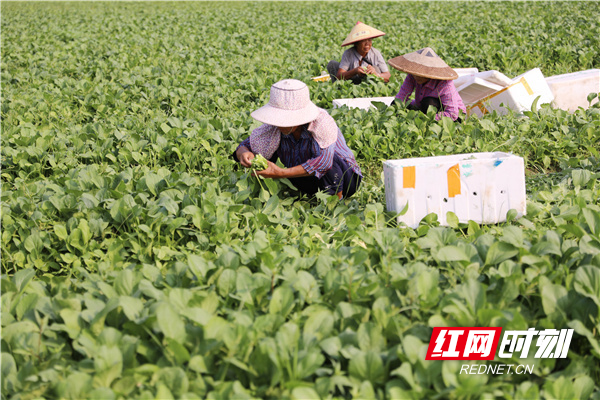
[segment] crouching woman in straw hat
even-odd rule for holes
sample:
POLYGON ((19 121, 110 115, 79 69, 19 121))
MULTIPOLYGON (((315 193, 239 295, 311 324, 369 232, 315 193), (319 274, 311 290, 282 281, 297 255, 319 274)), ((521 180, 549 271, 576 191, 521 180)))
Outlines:
POLYGON ((386 34, 359 21, 353 28, 342 44, 342 47, 353 44, 354 46, 345 51, 342 56, 341 62, 333 61, 329 62, 327 69, 333 79, 351 79, 355 84, 361 82, 369 74, 377 76, 388 82, 390 77, 390 72, 380 51, 372 47, 372 39, 378 37, 386 34))
POLYGON ((303 82, 287 78, 272 85, 268 104, 253 112, 251 116, 264 124, 253 131, 250 136, 239 145, 233 157, 245 167, 250 167, 255 154, 260 154, 269 161, 267 169, 255 173, 266 178, 288 178, 301 191, 307 194, 313 194, 320 190, 339 197, 348 197, 355 193, 362 179, 361 171, 355 159, 334 119, 323 109, 319 108, 310 100, 309 89, 303 82), (281 168, 274 163, 278 157, 286 168, 281 168))
POLYGON ((430 47, 388 60, 389 65, 408 74, 394 100, 406 103, 414 90, 415 97, 408 107, 410 109, 419 110, 426 114, 429 106, 433 106, 438 112, 435 120, 439 120, 443 115, 459 121, 459 111, 461 110, 466 113, 466 109, 460 96, 454 85, 453 80, 458 78, 457 73, 444 62, 430 47))

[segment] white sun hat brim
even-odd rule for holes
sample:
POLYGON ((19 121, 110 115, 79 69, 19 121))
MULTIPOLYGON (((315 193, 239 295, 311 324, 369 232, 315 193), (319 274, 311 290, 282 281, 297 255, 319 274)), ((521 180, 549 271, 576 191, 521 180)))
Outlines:
POLYGON ((319 108, 312 102, 303 108, 295 110, 287 110, 272 106, 268 104, 258 109, 251 113, 251 116, 255 119, 261 122, 278 127, 293 127, 303 125, 316 119, 319 113, 319 108))
POLYGON ((254 119, 267 124, 279 127, 292 127, 302 125, 310 122, 316 119, 319 114, 319 109, 310 99, 309 89, 305 83, 294 79, 286 79, 271 85, 270 96, 268 104, 252 112, 251 115, 254 119))

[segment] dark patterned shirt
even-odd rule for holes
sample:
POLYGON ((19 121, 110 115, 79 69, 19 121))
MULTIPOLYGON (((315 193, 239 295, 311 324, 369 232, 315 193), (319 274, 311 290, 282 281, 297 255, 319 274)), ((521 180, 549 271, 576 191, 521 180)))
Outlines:
MULTIPOLYGON (((276 158, 274 160, 278 157, 286 168, 290 168, 301 164, 309 174, 314 174, 319 179, 332 167, 334 155, 337 155, 345 161, 352 169, 357 174, 362 176, 360 168, 356 162, 354 155, 347 145, 344 136, 338 128, 338 133, 337 142, 326 148, 320 148, 305 124, 299 139, 295 139, 292 134, 286 135, 281 134, 280 145, 275 154, 276 158)), ((249 137, 240 144, 253 152, 251 147, 249 137)))

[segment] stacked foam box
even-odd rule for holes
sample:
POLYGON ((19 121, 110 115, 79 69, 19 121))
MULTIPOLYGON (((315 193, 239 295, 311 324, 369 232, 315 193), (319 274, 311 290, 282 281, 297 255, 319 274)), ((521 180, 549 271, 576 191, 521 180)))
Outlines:
MULTIPOLYGON (((495 110, 498 114, 506 114, 511 110, 518 113, 531 110, 535 100, 538 108, 543 104, 551 103, 555 107, 573 112, 580 107, 587 109, 590 104, 587 99, 589 93, 600 93, 600 69, 595 69, 560 75, 545 78, 538 67, 512 79, 497 71, 488 71, 478 72, 476 68, 455 69, 460 77, 454 81, 455 86, 467 108, 467 114, 481 116, 495 110)), ((366 110, 373 108, 372 102, 382 102, 390 106, 395 97, 374 97, 372 98, 337 99, 333 101, 333 108, 344 106, 351 108, 360 108, 366 110)), ((599 100, 595 99, 592 104, 599 100)))
POLYGON ((474 103, 483 98, 501 90, 505 87, 474 76, 472 76, 461 85, 457 89, 465 105, 469 105, 474 103))
MULTIPOLYGON (((551 90, 554 96, 554 100, 553 105, 558 108, 572 112, 581 107, 586 110, 590 104, 586 97, 591 93, 600 93, 600 68, 576 72, 553 76, 545 79, 551 90)), ((599 99, 595 98, 591 104, 596 103, 599 99)))
POLYGON ((383 163, 387 211, 400 212, 406 208, 404 215, 398 216, 398 220, 413 228, 417 227, 422 219, 430 213, 436 213, 441 225, 446 225, 447 212, 454 212, 460 221, 465 223, 471 220, 483 224, 491 224, 505 221, 509 209, 515 209, 517 218, 526 214, 526 202, 524 164, 523 158, 503 152, 488 152, 396 160, 388 160, 383 163))
POLYGON ((513 79, 512 84, 500 90, 481 99, 467 107, 467 114, 481 116, 493 110, 501 114, 507 114, 511 110, 518 112, 530 111, 536 99, 539 98, 537 105, 537 109, 542 104, 551 103, 554 99, 552 92, 539 68, 535 68, 513 79))
POLYGON ((389 106, 393 102, 394 98, 393 96, 391 97, 383 97, 361 98, 337 99, 333 99, 333 107, 338 108, 344 106, 351 108, 358 108, 366 110, 373 108, 375 108, 372 103, 375 102, 380 102, 384 103, 389 106))
POLYGON ((463 76, 469 76, 478 73, 478 68, 453 68, 459 77, 459 78, 463 76))
POLYGON ((513 83, 511 79, 499 72, 494 70, 489 71, 480 72, 469 75, 461 76, 454 81, 455 86, 465 105, 470 105, 475 103, 481 99, 499 91, 513 83))
POLYGON ((512 80, 505 75, 498 71, 494 70, 489 70, 491 71, 486 71, 460 76, 454 81, 456 87, 460 92, 460 88, 467 87, 472 82, 476 79, 482 80, 502 87, 506 87, 512 84, 512 80))

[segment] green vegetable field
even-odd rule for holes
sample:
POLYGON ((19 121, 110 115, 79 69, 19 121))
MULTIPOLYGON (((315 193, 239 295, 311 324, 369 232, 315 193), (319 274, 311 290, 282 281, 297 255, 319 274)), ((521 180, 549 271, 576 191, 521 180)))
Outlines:
POLYGON ((333 98, 394 96, 405 76, 393 68, 389 84, 372 77, 359 86, 348 81, 314 82, 309 78, 322 74, 329 60, 342 58, 340 45, 357 20, 387 32, 372 43, 387 59, 430 46, 452 67, 499 70, 511 78, 538 66, 546 77, 600 67, 600 2, 5 2, 1 2, 1 399, 496 399, 600 399, 600 104, 571 113, 543 105, 539 111, 501 116, 494 113, 457 124, 403 108, 332 109, 333 98), (268 102, 270 85, 290 77, 308 84, 312 100, 335 118, 364 173, 363 187, 349 200, 321 194, 312 197, 300 196, 286 181, 258 180, 230 157, 237 146, 259 124, 249 114, 268 102), (415 229, 397 225, 395 215, 386 211, 382 164, 383 160, 490 151, 510 152, 526 159, 527 216, 496 225, 462 224, 449 216, 450 226, 441 227, 432 213, 415 229), (477 364, 534 364, 532 374, 460 374, 462 361, 425 361, 433 327, 501 327, 505 330, 574 329, 567 358, 498 359, 477 364))

